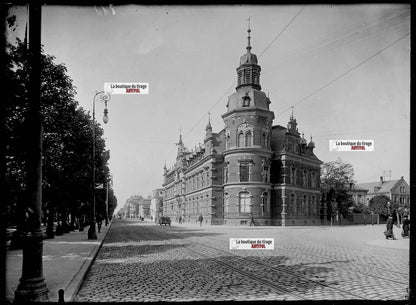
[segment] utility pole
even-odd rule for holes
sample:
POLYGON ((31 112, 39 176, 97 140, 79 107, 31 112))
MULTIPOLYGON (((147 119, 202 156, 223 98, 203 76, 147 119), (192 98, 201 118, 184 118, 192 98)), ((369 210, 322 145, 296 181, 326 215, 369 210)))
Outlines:
POLYGON ((41 84, 41 1, 31 1, 29 5, 29 45, 30 61, 31 65, 30 70, 30 100, 28 112, 28 136, 27 183, 27 191, 26 203, 24 207, 25 217, 23 248, 23 257, 22 276, 19 284, 15 292, 15 303, 38 301, 48 301, 48 290, 43 277, 43 263, 42 259, 44 234, 41 228, 42 177, 42 120, 40 92, 41 84))

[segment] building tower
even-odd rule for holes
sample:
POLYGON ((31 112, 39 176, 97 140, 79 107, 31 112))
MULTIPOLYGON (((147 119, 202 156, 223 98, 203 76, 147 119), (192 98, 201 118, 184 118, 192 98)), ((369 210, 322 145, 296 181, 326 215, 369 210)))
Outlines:
POLYGON ((248 41, 245 54, 240 57, 240 64, 237 68, 237 83, 236 92, 229 96, 227 106, 227 112, 222 115, 225 125, 225 142, 223 174, 224 188, 224 222, 228 224, 247 224, 253 216, 256 225, 270 225, 270 199, 271 195, 270 172, 271 157, 273 153, 270 145, 272 122, 275 114, 269 110, 270 100, 261 89, 260 82, 260 74, 261 68, 258 64, 257 56, 251 52, 250 37, 251 30, 249 25, 248 32, 248 41))

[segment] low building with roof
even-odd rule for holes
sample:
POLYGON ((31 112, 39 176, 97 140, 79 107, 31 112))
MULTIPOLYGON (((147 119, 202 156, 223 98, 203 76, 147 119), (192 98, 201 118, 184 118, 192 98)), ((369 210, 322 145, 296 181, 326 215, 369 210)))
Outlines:
POLYGON ((367 205, 368 207, 368 196, 367 198, 368 189, 366 189, 352 183, 351 182, 349 188, 347 191, 348 194, 352 196, 352 198, 357 205, 367 205))
POLYGON ((396 203, 400 205, 406 206, 410 206, 410 188, 407 182, 405 181, 403 175, 400 179, 394 180, 386 180, 382 177, 380 177, 380 180, 376 182, 362 183, 357 184, 356 186, 362 189, 367 190, 366 198, 368 202, 374 197, 380 195, 384 195, 390 198, 392 203, 396 203))

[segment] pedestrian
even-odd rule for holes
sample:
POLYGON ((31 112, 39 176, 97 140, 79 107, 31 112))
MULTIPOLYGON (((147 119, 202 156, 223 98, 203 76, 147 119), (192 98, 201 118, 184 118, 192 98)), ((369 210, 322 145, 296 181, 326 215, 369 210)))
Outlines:
POLYGON ((394 237, 393 230, 393 223, 394 225, 393 215, 390 215, 386 223, 386 231, 384 232, 386 240, 390 238, 394 240, 397 239, 394 237))
POLYGON ((97 215, 97 219, 98 233, 102 232, 101 231, 102 222, 102 218, 101 214, 99 214, 97 215))
POLYGON ((198 219, 200 223, 200 226, 202 226, 203 218, 202 214, 201 214, 198 219))
POLYGON ((180 225, 182 221, 182 217, 180 216, 179 216, 179 223, 180 225))
POLYGON ((252 214, 251 216, 250 223, 250 227, 253 226, 255 226, 254 220, 254 216, 252 214))
POLYGON ((409 220, 407 215, 405 215, 403 221, 403 227, 402 236, 403 238, 408 237, 410 237, 410 220, 409 220))

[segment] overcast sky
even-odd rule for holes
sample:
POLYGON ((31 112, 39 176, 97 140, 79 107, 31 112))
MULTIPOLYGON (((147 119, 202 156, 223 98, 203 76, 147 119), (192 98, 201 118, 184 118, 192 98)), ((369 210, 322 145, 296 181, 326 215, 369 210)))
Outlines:
MULTIPOLYGON (((81 7, 44 6, 42 13, 42 42, 46 53, 56 56, 55 62, 65 64, 77 90, 76 100, 87 110, 92 111, 92 100, 96 90, 102 90, 105 82, 149 82, 149 95, 113 95, 109 104, 109 123, 103 126, 107 145, 111 152, 110 169, 114 177, 114 187, 119 209, 132 194, 150 195, 153 189, 161 187, 164 163, 172 167, 176 156, 176 146, 181 128, 185 145, 191 149, 203 141, 209 111, 214 132, 219 132, 224 126, 221 116, 226 110, 227 97, 234 92, 237 66, 247 44, 247 19, 251 16, 252 53, 257 54, 262 71, 260 81, 263 91, 269 94, 271 101, 270 108, 275 114, 274 125, 286 126, 293 106, 299 130, 309 140, 311 136, 316 144, 315 153, 324 163, 340 157, 354 166, 355 180, 360 183, 378 181, 385 171, 391 170, 393 180, 404 176, 409 183, 410 146, 410 5, 374 4, 370 5, 232 6, 117 6, 113 8, 81 7), (329 152, 330 139, 361 140, 375 140, 375 152, 329 152)), ((23 38, 27 12, 25 6, 11 12, 18 14, 18 30, 8 36, 11 40, 16 36, 23 38)), ((96 116, 100 122, 104 105, 96 102, 96 116)))

